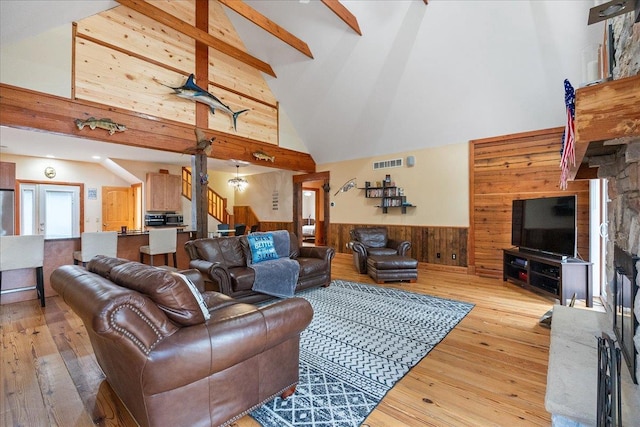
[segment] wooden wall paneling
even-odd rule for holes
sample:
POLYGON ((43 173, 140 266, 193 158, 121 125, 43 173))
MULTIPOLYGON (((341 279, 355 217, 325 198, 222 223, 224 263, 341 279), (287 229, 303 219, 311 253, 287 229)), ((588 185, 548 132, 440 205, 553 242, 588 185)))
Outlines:
POLYGON ((214 87, 224 89, 230 92, 243 95, 244 97, 277 109, 278 105, 278 101, 271 91, 266 81, 259 72, 251 68, 241 66, 238 62, 228 58, 214 49, 209 48, 209 80, 214 87))
POLYGON ((470 215, 472 234, 469 238, 474 252, 468 256, 473 263, 470 267, 479 275, 493 277, 502 277, 502 249, 511 247, 511 204, 514 199, 556 196, 574 194, 578 196, 578 252, 583 257, 588 257, 589 239, 588 227, 589 219, 589 182, 579 181, 570 182, 567 191, 560 191, 559 186, 560 171, 559 167, 561 142, 563 127, 471 141, 470 146, 470 184, 470 215))
MULTIPOLYGON (((106 104, 142 113, 190 124, 195 124, 195 102, 177 97, 167 85, 175 87, 180 86, 186 81, 186 77, 142 60, 83 39, 76 40, 76 98, 82 99, 106 104)), ((250 111, 239 116, 237 131, 234 131, 231 117, 220 111, 209 115, 208 128, 272 144, 277 144, 277 109, 215 87, 214 95, 230 106, 234 112, 248 107, 250 111)), ((213 90, 206 85, 199 84, 199 86, 213 90)))
POLYGON ((208 90, 234 111, 239 111, 245 109, 250 110, 239 115, 237 119, 237 129, 233 129, 233 120, 231 116, 218 110, 215 114, 209 114, 209 128, 214 129, 233 134, 235 134, 255 140, 272 144, 277 145, 278 141, 278 119, 277 108, 244 97, 235 93, 211 86, 208 90))
POLYGON ((260 221, 260 231, 270 231, 283 230, 287 230, 291 232, 294 232, 293 222, 271 221, 260 221))
MULTIPOLYGON (((112 45, 132 54, 142 57, 175 70, 181 70, 187 75, 195 70, 195 44, 193 39, 179 32, 152 20, 139 13, 124 7, 116 7, 81 20, 77 23, 77 36, 83 38, 90 38, 103 44, 112 45)), ((190 3, 188 2, 170 2, 174 3, 190 3)), ((191 12, 193 17, 195 12, 191 12)))
POLYGON ((337 253, 352 254, 351 250, 346 247, 350 240, 350 230, 355 227, 387 227, 389 238, 411 241, 412 245, 409 255, 420 262, 447 267, 467 267, 467 229, 463 227, 434 227, 420 226, 360 224, 339 224, 331 223, 330 228, 330 239, 327 244, 333 247, 337 253), (450 257, 453 252, 457 255, 455 261, 450 257), (435 256, 438 252, 442 253, 440 259, 435 256))
MULTIPOLYGON (((186 76, 195 71, 195 51, 193 39, 154 21, 134 11, 120 6, 82 20, 78 28, 78 36, 105 45, 111 45, 131 54, 176 71, 180 71, 186 76)), ((275 107, 277 101, 260 72, 212 48, 208 48, 210 66, 208 76, 209 81, 217 88, 228 90, 275 107)), ((235 44, 244 47, 241 42, 236 42, 237 36, 233 27, 224 13, 215 2, 211 2, 209 15, 210 19, 225 20, 224 25, 219 22, 210 25, 216 32, 225 34, 225 39, 233 39, 235 44), (216 12, 210 10, 215 8, 216 12)), ((185 12, 191 14, 189 19, 193 20, 194 11, 192 2, 165 2, 169 6, 180 4, 192 6, 171 13, 186 21, 185 12)), ((196 73, 196 80, 204 79, 196 73)))
POLYGON ((177 97, 172 90, 164 85, 179 86, 185 82, 185 77, 175 72, 83 39, 76 38, 76 98, 105 104, 137 112, 193 125, 195 124, 195 103, 177 97))

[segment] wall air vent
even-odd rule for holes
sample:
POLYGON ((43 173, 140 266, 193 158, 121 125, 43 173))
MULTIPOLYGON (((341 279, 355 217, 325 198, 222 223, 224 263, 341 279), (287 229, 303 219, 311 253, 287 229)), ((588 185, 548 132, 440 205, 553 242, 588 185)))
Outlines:
POLYGON ((388 160, 376 162, 373 163, 373 168, 374 170, 390 168, 401 167, 403 166, 403 159, 401 158, 397 158, 399 159, 388 160))

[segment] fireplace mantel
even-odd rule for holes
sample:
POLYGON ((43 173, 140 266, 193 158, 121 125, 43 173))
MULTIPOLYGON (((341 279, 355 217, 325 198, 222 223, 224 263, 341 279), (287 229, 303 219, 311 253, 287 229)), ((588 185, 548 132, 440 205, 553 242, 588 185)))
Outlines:
POLYGON ((598 163, 595 158, 615 153, 621 144, 626 144, 640 139, 640 74, 633 76, 581 88, 576 90, 575 112, 575 139, 576 165, 570 170, 570 179, 589 179, 597 177, 597 167, 589 167, 598 163))

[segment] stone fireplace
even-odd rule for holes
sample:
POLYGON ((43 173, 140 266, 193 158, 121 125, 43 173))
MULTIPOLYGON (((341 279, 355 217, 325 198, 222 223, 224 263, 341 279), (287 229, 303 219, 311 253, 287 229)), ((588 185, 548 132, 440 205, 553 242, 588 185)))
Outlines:
MULTIPOLYGON (((606 285, 607 303, 607 312, 611 314, 613 324, 616 310, 614 296, 616 281, 616 265, 620 263, 625 256, 637 256, 640 252, 640 136, 624 137, 606 141, 605 145, 615 148, 614 153, 588 160, 598 164, 598 178, 607 178, 608 184, 609 202, 607 206, 608 220, 608 236, 606 265, 607 281, 606 285), (619 259, 614 259, 617 252, 619 259)), ((614 80, 637 75, 640 70, 640 24, 634 24, 632 13, 613 19, 615 55, 614 80)), ((635 291, 633 309, 636 319, 640 319, 640 295, 635 291)), ((635 328, 634 338, 636 353, 640 352, 640 328, 635 328)), ((640 360, 636 360, 636 378, 640 379, 640 360)))

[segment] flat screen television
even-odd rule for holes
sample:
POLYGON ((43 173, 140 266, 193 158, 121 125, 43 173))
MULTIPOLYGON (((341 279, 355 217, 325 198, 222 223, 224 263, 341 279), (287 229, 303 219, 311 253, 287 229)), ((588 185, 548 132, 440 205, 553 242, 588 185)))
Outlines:
POLYGON ((538 251, 549 254, 565 257, 576 257, 577 235, 576 215, 577 205, 576 195, 566 196, 517 200, 513 200, 512 211, 512 245, 528 250, 538 251))

